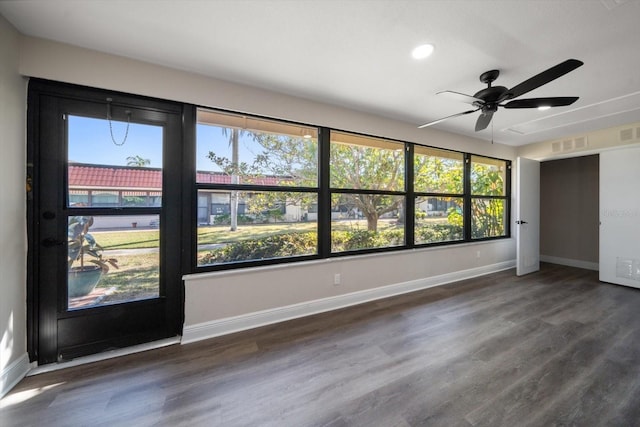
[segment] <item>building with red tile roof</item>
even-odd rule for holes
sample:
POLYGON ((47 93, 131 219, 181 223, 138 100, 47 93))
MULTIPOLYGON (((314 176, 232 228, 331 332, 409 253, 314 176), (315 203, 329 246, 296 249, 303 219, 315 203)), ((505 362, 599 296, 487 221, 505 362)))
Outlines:
MULTIPOLYGON (((145 167, 100 165, 79 163, 69 163, 68 170, 68 178, 69 188, 75 190, 82 189, 154 190, 159 192, 162 188, 162 169, 145 167)), ((219 172, 197 171, 196 182, 204 184, 231 184, 231 176, 219 172)), ((273 176, 265 176, 251 179, 249 183, 259 185, 277 185, 281 178, 273 176)))
MULTIPOLYGON (((69 162, 68 170, 69 205, 76 207, 160 207, 162 196, 162 169, 146 167, 103 165, 69 162)), ((215 216, 228 214, 230 199, 230 190, 201 190, 198 195, 198 223, 212 223, 215 216)), ((196 181, 200 184, 231 184, 231 176, 220 172, 196 171, 196 181)), ((260 185, 278 185, 283 179, 287 180, 289 177, 262 176, 258 177, 245 178, 241 183, 260 185)), ((244 200, 239 200, 239 214, 243 214, 246 208, 244 200)))

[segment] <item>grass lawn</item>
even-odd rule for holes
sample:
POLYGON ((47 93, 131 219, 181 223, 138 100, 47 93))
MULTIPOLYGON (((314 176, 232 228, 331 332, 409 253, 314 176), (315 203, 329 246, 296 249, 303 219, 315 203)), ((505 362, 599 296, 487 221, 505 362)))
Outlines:
MULTIPOLYGON (((227 243, 262 237, 277 234, 312 231, 316 229, 316 223, 309 222, 305 223, 287 223, 240 225, 237 231, 231 232, 228 225, 198 227, 198 241, 200 245, 204 244, 227 243)), ((149 248, 156 248, 159 244, 159 230, 120 230, 93 232, 92 233, 99 244, 106 250, 149 248)))
MULTIPOLYGON (((207 226, 198 228, 198 244, 201 245, 221 243, 231 243, 246 240, 257 239, 279 234, 311 232, 317 230, 317 223, 313 222, 300 222, 298 223, 285 223, 240 225, 235 232, 230 231, 228 225, 218 226, 207 226)), ((367 230, 367 220, 341 220, 332 222, 332 228, 335 230, 367 230)), ((379 220, 378 225, 378 231, 402 228, 402 225, 398 225, 396 219, 392 220, 379 220)))
POLYGON ((204 226, 198 228, 198 244, 202 245, 205 244, 228 243, 252 239, 257 239, 276 234, 297 233, 315 231, 318 225, 313 222, 300 222, 298 223, 251 224, 249 225, 240 225, 236 231, 230 231, 228 225, 212 226, 204 226))
POLYGON ((120 231, 116 230, 112 231, 100 231, 91 233, 95 238, 97 243, 101 245, 106 250, 126 249, 149 248, 159 247, 159 230, 132 230, 120 231))
MULTIPOLYGON (((297 223, 280 223, 260 224, 240 225, 237 231, 231 232, 228 225, 208 226, 198 227, 198 245, 222 243, 229 243, 251 239, 255 239, 277 234, 309 232, 317 229, 317 222, 299 222, 297 223)), ((146 248, 154 248, 159 246, 159 230, 96 231, 93 234, 99 244, 106 250, 146 248)), ((332 222, 332 228, 336 230, 367 230, 366 220, 340 220, 332 222)), ((383 219, 378 221, 378 230, 382 231, 403 227, 394 220, 383 219)), ((442 218, 420 220, 420 224, 442 222, 442 218)))
POLYGON ((99 288, 115 288, 114 293, 105 297, 102 303, 107 304, 118 302, 122 302, 155 297, 159 295, 159 253, 150 253, 148 254, 138 254, 118 256, 118 269, 113 268, 105 275, 103 275, 98 285, 99 288))

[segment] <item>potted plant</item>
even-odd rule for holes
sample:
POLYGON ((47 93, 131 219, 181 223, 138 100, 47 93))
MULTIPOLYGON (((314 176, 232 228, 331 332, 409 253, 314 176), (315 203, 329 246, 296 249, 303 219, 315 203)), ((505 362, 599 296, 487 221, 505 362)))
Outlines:
POLYGON ((68 233, 68 297, 78 297, 88 295, 95 287, 98 283, 102 275, 108 273, 110 266, 118 269, 117 258, 103 258, 103 249, 89 232, 90 227, 94 224, 94 218, 90 216, 74 216, 69 218, 68 233))

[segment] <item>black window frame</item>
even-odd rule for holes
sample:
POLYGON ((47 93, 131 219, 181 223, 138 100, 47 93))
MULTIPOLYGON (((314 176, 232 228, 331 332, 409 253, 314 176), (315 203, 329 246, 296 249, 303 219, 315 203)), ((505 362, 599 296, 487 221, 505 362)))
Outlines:
POLYGON ((468 235, 467 231, 469 228, 465 220, 466 216, 465 211, 468 204, 466 196, 466 185, 468 173, 466 166, 468 154, 460 151, 422 145, 420 144, 413 144, 413 146, 419 146, 439 151, 443 151, 457 154, 462 156, 463 168, 463 188, 461 193, 451 193, 428 191, 415 191, 415 151, 412 146, 412 154, 410 159, 412 176, 411 177, 413 199, 412 197, 413 207, 411 218, 413 222, 413 247, 417 248, 437 246, 450 245, 458 243, 464 243, 468 242, 468 235), (451 240, 434 242, 418 243, 415 242, 415 201, 417 197, 446 198, 446 197, 463 199, 463 229, 462 238, 457 240, 451 240))
POLYGON ((510 161, 490 156, 482 155, 471 153, 465 153, 465 214, 464 218, 465 222, 465 241, 475 242, 492 240, 511 237, 510 222, 511 224, 511 184, 512 166, 510 161), (472 237, 472 204, 474 200, 503 200, 505 204, 504 227, 505 235, 482 237, 472 237), (471 187, 471 179, 472 157, 478 157, 496 161, 505 162, 505 171, 504 194, 500 196, 498 195, 490 195, 474 194, 471 187))
POLYGON ((185 256, 189 257, 191 269, 184 274, 192 274, 239 269, 271 265, 389 252, 394 252, 433 247, 449 246, 506 239, 511 238, 511 161, 487 155, 467 152, 412 142, 381 136, 322 126, 203 106, 191 106, 192 115, 185 117, 185 136, 191 138, 190 143, 185 144, 185 157, 191 159, 191 167, 185 173, 189 174, 189 178, 184 180, 191 188, 185 193, 190 211, 190 223, 184 226, 190 229, 190 247, 185 256), (197 199, 199 190, 238 191, 308 192, 317 194, 317 207, 318 211, 317 230, 318 249, 316 254, 267 259, 240 261, 208 265, 197 265, 197 240, 198 218, 197 199), (318 187, 269 186, 246 184, 205 184, 196 182, 195 154, 196 150, 196 112, 199 108, 222 113, 243 115, 260 120, 274 121, 318 130, 318 187), (371 193, 395 196, 405 197, 404 225, 404 245, 381 247, 335 252, 331 251, 331 195, 341 193, 371 193), (403 144, 405 148, 404 185, 403 190, 393 191, 335 188, 330 187, 330 154, 331 132, 338 132, 403 144), (415 243, 415 199, 418 196, 463 198, 463 239, 425 243, 415 243), (464 160, 463 183, 463 194, 414 191, 414 162, 415 148, 419 146, 462 155, 464 160), (471 202, 478 199, 499 199, 505 202, 504 235, 479 238, 473 238, 471 231, 471 202), (503 196, 474 195, 471 191, 471 160, 474 156, 505 162, 505 191, 503 196))
MULTIPOLYGON (((329 184, 328 190, 330 200, 333 195, 340 194, 365 194, 396 197, 403 197, 405 209, 404 230, 404 244, 400 245, 373 247, 361 249, 346 250, 338 252, 332 252, 331 241, 329 241, 328 256, 335 257, 355 255, 365 253, 372 253, 393 251, 410 247, 409 242, 409 233, 412 240, 413 238, 413 224, 410 228, 407 223, 407 213, 408 194, 411 187, 408 182, 409 158, 409 143, 395 139, 369 135, 348 131, 332 129, 326 129, 330 136, 333 132, 341 134, 351 135, 358 138, 378 140, 384 143, 390 143, 397 144, 402 146, 404 175, 402 189, 392 190, 364 189, 350 188, 332 187, 330 182, 331 170, 331 165, 328 166, 329 184)), ((331 212, 329 208, 329 211, 322 214, 329 216, 328 221, 330 225, 331 222, 331 212)), ((328 227, 329 240, 331 240, 331 226, 328 227)), ((328 143, 328 150, 330 153, 331 145, 331 137, 328 143)))
POLYGON ((270 192, 277 193, 302 193, 317 194, 318 211, 324 210, 321 193, 322 171, 322 162, 321 143, 323 128, 312 125, 225 110, 199 106, 194 108, 189 120, 185 120, 185 127, 192 126, 192 141, 189 148, 184 148, 192 150, 188 154, 192 164, 188 172, 190 176, 189 180, 193 183, 193 188, 190 192, 191 200, 190 205, 192 209, 191 216, 191 240, 190 244, 191 252, 191 273, 253 267, 268 265, 312 260, 324 258, 321 249, 323 245, 321 239, 323 227, 320 220, 320 213, 318 213, 317 230, 318 243, 316 254, 260 259, 254 259, 243 261, 236 261, 218 264, 198 265, 198 196, 201 191, 218 191, 225 192, 236 191, 250 193, 270 192), (278 185, 244 184, 227 184, 201 183, 197 181, 196 155, 197 141, 197 135, 196 128, 198 123, 197 114, 199 110, 214 112, 224 114, 249 117, 253 119, 281 123, 285 125, 292 125, 317 130, 318 136, 318 182, 317 187, 278 185))

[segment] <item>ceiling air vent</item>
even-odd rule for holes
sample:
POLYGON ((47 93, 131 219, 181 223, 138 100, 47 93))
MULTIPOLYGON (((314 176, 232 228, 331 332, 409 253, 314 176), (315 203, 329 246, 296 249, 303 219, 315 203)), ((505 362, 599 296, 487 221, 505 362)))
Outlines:
POLYGON ((634 129, 632 128, 626 128, 628 129, 624 129, 620 130, 620 142, 626 142, 630 141, 634 139, 634 129))
POLYGON ((581 149, 583 149, 587 147, 587 137, 585 136, 581 137, 579 137, 574 139, 574 147, 576 150, 581 149))
POLYGON ((566 152, 574 150, 580 150, 585 149, 588 145, 588 140, 586 136, 582 136, 574 139, 568 139, 560 141, 555 141, 551 143, 551 149, 552 153, 557 153, 566 152))

